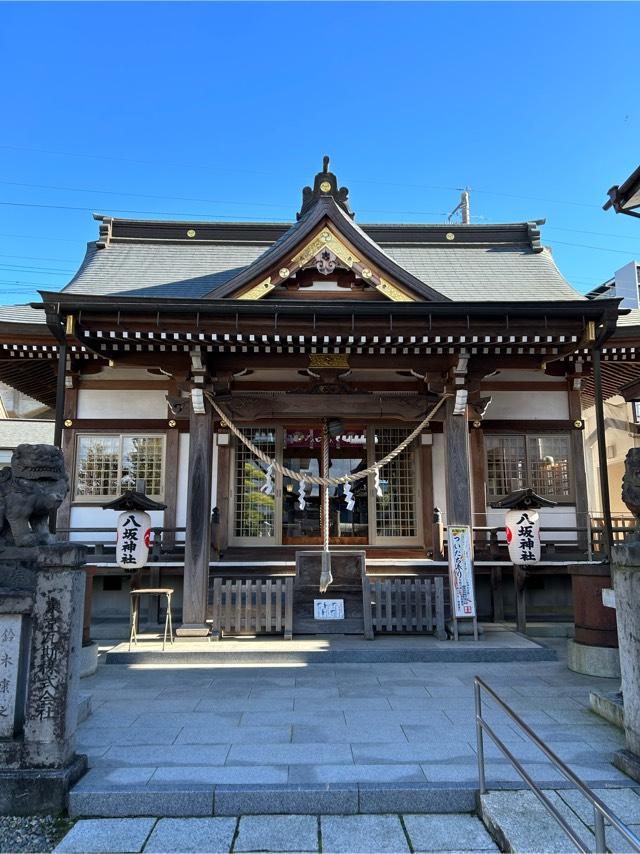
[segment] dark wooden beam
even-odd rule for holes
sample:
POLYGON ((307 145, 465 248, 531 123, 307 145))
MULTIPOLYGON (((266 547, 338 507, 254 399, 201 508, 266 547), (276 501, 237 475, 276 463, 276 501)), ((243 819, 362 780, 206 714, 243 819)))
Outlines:
POLYGON ((449 398, 445 405, 446 410, 444 422, 445 452, 446 498, 447 509, 446 524, 451 525, 472 526, 472 511, 470 485, 470 465, 468 420, 464 415, 453 415, 455 398, 449 398))
POLYGON ((188 471, 187 511, 185 541, 185 565, 184 576, 182 626, 177 629, 176 634, 183 637, 205 636, 209 633, 205 622, 206 616, 210 554, 210 526, 213 437, 213 421, 211 408, 205 400, 205 414, 197 414, 190 405, 190 431, 188 471))

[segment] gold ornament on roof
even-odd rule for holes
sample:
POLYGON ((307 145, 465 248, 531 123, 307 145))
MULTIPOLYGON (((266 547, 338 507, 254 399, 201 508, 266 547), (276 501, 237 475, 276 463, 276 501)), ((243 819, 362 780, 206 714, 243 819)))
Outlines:
POLYGON ((348 358, 346 354, 309 354, 309 368, 349 368, 348 358))
POLYGON ((415 302, 414 298, 409 295, 394 285, 381 278, 379 283, 375 288, 394 302, 415 302))
POLYGON ((284 279, 288 278, 290 274, 290 270, 286 267, 282 267, 279 271, 279 274, 280 278, 284 279))
POLYGON ((320 185, 320 190, 324 193, 329 193, 331 190, 331 186, 330 182, 326 181, 323 181, 320 185))
POLYGON ((275 288, 275 284, 271 284, 271 277, 264 280, 239 296, 238 298, 242 300, 248 300, 259 299, 275 288))
POLYGON ((196 235, 196 231, 193 229, 188 229, 186 233, 188 238, 194 238, 196 235))

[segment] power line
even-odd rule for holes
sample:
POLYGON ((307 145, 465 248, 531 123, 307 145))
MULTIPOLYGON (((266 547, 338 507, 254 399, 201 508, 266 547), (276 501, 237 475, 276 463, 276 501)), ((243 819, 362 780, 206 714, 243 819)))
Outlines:
POLYGON ((554 230, 574 233, 579 234, 586 234, 596 236, 602 236, 617 239, 632 240, 640 243, 639 238, 635 236, 618 235, 611 233, 607 233, 566 228, 557 226, 545 225, 543 230, 554 230))
POLYGON ((0 258, 21 258, 26 260, 47 261, 52 261, 64 263, 74 263, 74 259, 67 259, 55 258, 43 256, 30 256, 10 254, 0 254, 0 258))
MULTIPOLYGON (((52 190, 56 191, 88 193, 102 195, 112 195, 126 197, 144 198, 160 200, 192 201, 208 204, 222 204, 252 207, 280 208, 290 210, 291 206, 279 203, 214 199, 198 197, 188 197, 150 194, 132 192, 85 188, 25 183, 4 180, 0 180, 2 185, 52 190)), ((365 213, 372 213, 415 214, 419 215, 440 216, 445 217, 445 213, 441 211, 409 211, 374 208, 358 208, 365 213)))
MULTIPOLYGON (((0 145, 0 149, 18 151, 24 151, 47 154, 55 156, 96 159, 177 168, 194 167, 200 169, 210 169, 211 164, 188 161, 175 162, 134 159, 94 153, 64 152, 35 148, 6 145, 0 145)), ((582 207, 600 210, 600 205, 564 199, 546 199, 542 197, 523 195, 483 189, 474 187, 474 191, 500 197, 536 201, 548 204, 568 205, 574 207, 582 207)), ((451 192, 459 192, 459 187, 401 182, 383 182, 356 178, 349 181, 350 184, 366 184, 378 186, 390 186, 451 192)), ((273 176, 272 172, 242 169, 221 169, 217 168, 215 173, 222 174, 226 173, 273 176)))
MULTIPOLYGON (((143 214, 155 216, 174 216, 185 217, 191 219, 202 218, 218 220, 226 220, 261 221, 272 223, 274 219, 263 217, 232 217, 228 215, 196 213, 180 213, 176 212, 122 209, 109 209, 114 213, 143 214)), ((94 208, 76 206, 56 205, 40 203, 23 203, 11 201, 0 201, 0 205, 6 206, 76 211, 88 212, 92 213, 94 208)), ((283 226, 290 223, 283 222, 283 226)))
POLYGON ((10 186, 52 190, 56 191, 89 193, 103 195, 111 195, 162 200, 192 201, 210 204, 219 204, 260 207, 274 207, 287 209, 291 206, 275 203, 232 201, 228 200, 193 197, 180 197, 165 195, 159 195, 98 189, 72 187, 24 183, 4 180, 0 180, 0 184, 10 186))
POLYGON ((86 244, 86 239, 80 238, 63 238, 44 235, 25 235, 0 233, 0 237, 5 238, 17 239, 40 240, 74 243, 75 244, 81 243, 86 244))
MULTIPOLYGON (((44 149, 25 147, 6 145, 0 145, 0 149, 9 150, 48 154, 55 156, 63 156, 107 160, 118 162, 124 162, 157 166, 169 166, 173 168, 177 167, 181 168, 190 167, 209 169, 211 164, 207 164, 190 161, 173 162, 167 161, 160 161, 125 158, 109 155, 99 154, 93 153, 89 154, 76 152, 63 152, 44 149)), ((217 171, 222 172, 259 175, 271 175, 272 173, 263 171, 239 169, 225 169, 217 171)))
POLYGON ((41 275, 60 275, 64 276, 73 274, 75 271, 71 270, 51 269, 40 267, 36 267, 25 265, 10 265, 0 264, 0 270, 3 270, 7 272, 24 273, 29 273, 41 275))
POLYGON ((597 251, 602 251, 619 254, 625 254, 628 258, 632 254, 627 250, 621 250, 595 246, 552 240, 551 242, 555 245, 559 245, 589 249, 597 251))

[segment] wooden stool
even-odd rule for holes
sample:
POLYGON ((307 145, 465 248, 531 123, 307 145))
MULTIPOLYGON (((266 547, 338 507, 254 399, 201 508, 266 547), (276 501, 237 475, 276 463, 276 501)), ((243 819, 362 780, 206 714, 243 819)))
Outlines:
POLYGON ((166 613, 163 640, 162 651, 165 651, 165 647, 168 633, 170 643, 173 644, 172 620, 171 607, 171 597, 174 591, 172 588, 140 588, 131 591, 130 626, 129 651, 131 651, 131 643, 137 644, 137 629, 138 619, 139 597, 146 594, 153 595, 165 595, 167 599, 166 613))

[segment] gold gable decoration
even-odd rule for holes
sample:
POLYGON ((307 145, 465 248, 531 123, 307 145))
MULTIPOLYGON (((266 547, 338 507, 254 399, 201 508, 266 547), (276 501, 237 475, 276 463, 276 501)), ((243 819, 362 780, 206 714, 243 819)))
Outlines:
MULTIPOLYGON (((374 286, 377 291, 393 302, 416 302, 416 298, 394 284, 382 278, 378 272, 354 254, 342 240, 329 227, 325 226, 281 268, 278 275, 282 281, 302 269, 326 250, 365 281, 374 286)), ((276 276, 274 282, 271 276, 237 296, 239 300, 259 300, 274 290, 280 282, 276 276)))
POLYGON ((324 227, 306 246, 291 259, 290 267, 295 268, 299 268, 303 267, 320 252, 325 249, 329 249, 332 253, 350 269, 356 264, 360 263, 358 258, 336 237, 330 229, 324 227))

